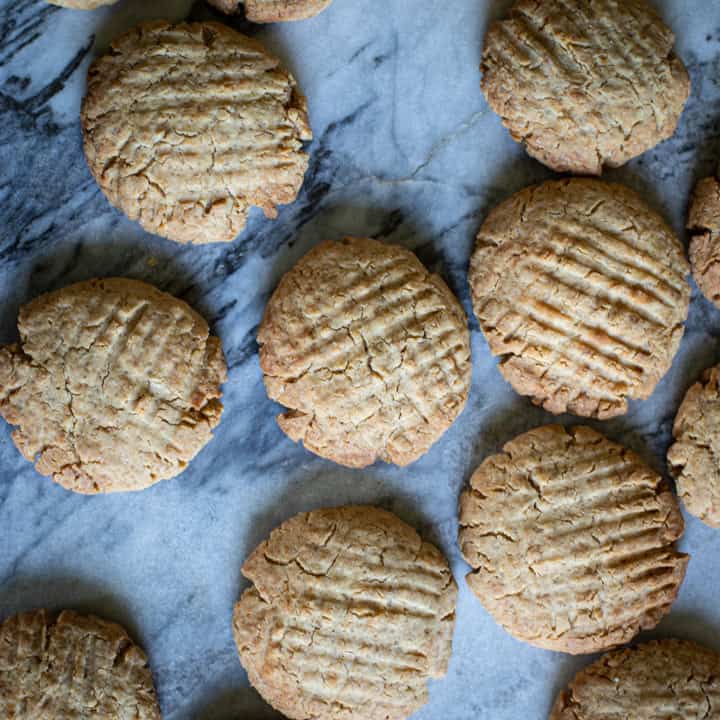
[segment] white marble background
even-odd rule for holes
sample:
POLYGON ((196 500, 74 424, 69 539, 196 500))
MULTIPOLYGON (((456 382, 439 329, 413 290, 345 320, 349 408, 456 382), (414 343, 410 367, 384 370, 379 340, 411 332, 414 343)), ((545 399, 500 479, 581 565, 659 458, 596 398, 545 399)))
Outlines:
MULTIPOLYGON (((273 419, 277 409, 264 395, 254 339, 265 301, 281 274, 318 241, 347 234, 372 235, 415 248, 424 261, 444 275, 470 311, 465 275, 473 238, 489 208, 515 190, 551 175, 510 140, 480 94, 478 68, 486 25, 509 6, 508 0, 336 0, 329 11, 308 22, 259 29, 235 20, 235 25, 256 34, 287 62, 309 98, 314 132, 311 169, 301 198, 271 223, 255 212, 248 230, 232 246, 182 247, 147 235, 109 206, 88 174, 81 152, 78 113, 89 62, 118 33, 144 18, 210 17, 212 13, 199 2, 123 0, 116 6, 87 14, 50 7, 41 0, 0 0, 0 341, 13 341, 18 305, 45 290, 96 275, 124 275, 145 279, 183 298, 203 313, 223 340, 231 371, 225 391, 226 411, 215 438, 183 475, 139 494, 89 498, 72 495, 36 474, 14 448, 8 426, 0 422, 0 617, 37 606, 91 611, 123 623, 148 652, 166 720, 258 720, 277 716, 249 687, 231 638, 231 608, 244 585, 239 569, 248 552, 278 523, 299 511, 342 502, 375 502, 398 513, 446 551, 461 588, 452 662, 446 679, 432 683, 430 703, 415 716, 427 720, 544 720, 556 692, 588 658, 575 659, 522 645, 500 629, 463 586, 465 567, 456 547, 458 493, 479 461, 517 433, 552 419, 512 392, 502 379, 473 318, 474 381, 470 403, 457 423, 426 457, 404 471, 380 465, 361 472, 345 470, 313 457, 283 437, 273 419)), ((720 154, 720 5, 717 0, 666 0, 655 3, 678 37, 678 50, 692 74, 693 93, 677 137, 609 176, 636 187, 682 233, 689 191, 697 178, 713 171, 720 154)), ((687 334, 673 368, 650 401, 634 405, 627 416, 595 427, 638 450, 663 474, 672 419, 684 392, 706 366, 720 361, 720 314, 694 290, 687 334)), ((720 649, 720 534, 689 517, 681 548, 694 556, 675 610, 652 635, 694 638, 720 649)))

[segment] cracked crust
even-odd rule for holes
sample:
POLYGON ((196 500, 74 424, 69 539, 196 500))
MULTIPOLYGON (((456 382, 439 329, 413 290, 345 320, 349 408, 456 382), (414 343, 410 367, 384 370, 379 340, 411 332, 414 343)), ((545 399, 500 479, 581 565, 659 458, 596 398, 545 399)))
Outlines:
POLYGON ((109 201, 149 231, 182 243, 230 242, 244 229, 250 207, 261 207, 269 219, 277 216, 277 205, 294 202, 301 186, 309 160, 301 145, 312 138, 305 99, 298 91, 295 81, 259 43, 215 22, 171 25, 162 21, 140 25, 114 41, 110 52, 91 65, 82 112, 84 147, 89 167, 109 201))
POLYGON ((688 511, 712 527, 720 528, 720 365, 705 372, 700 382, 694 384, 688 391, 675 419, 673 430, 675 442, 668 451, 668 463, 677 482, 678 493, 688 511))
POLYGON ((0 716, 17 720, 45 720, 91 718, 95 720, 160 720, 161 716, 151 674, 146 657, 119 625, 91 616, 82 616, 70 611, 64 611, 56 616, 43 609, 13 616, 0 625, 0 716))
POLYGON ((682 339, 691 291, 686 278, 689 269, 682 245, 661 217, 647 207, 635 192, 623 186, 592 179, 573 179, 549 182, 520 191, 492 211, 479 232, 469 275, 474 310, 493 354, 500 357, 500 371, 516 391, 554 414, 569 412, 586 417, 608 418, 627 413, 629 399, 647 399, 670 367, 682 339))
POLYGON ((226 367, 219 339, 210 335, 207 323, 187 304, 144 283, 124 278, 85 281, 42 296, 21 308, 18 322, 21 344, 0 347, 0 413, 10 424, 19 426, 13 434, 14 443, 28 460, 35 461, 37 470, 69 490, 85 494, 137 490, 179 474, 211 438, 222 412, 220 385, 226 380, 226 367))
POLYGON ((114 4, 119 0, 46 0, 51 4, 66 8, 82 10, 93 10, 103 6, 114 4))
POLYGON ((671 608, 684 577, 689 556, 676 552, 675 543, 683 533, 683 521, 676 499, 660 477, 650 470, 636 454, 586 427, 545 426, 522 435, 505 445, 502 453, 487 458, 476 471, 461 498, 459 543, 463 555, 472 568, 467 584, 500 625, 517 638, 538 647, 575 654, 603 651, 629 641, 641 630, 653 628, 671 608))
POLYGON ((673 53, 674 35, 644 0, 519 0, 512 8, 509 19, 493 24, 486 39, 482 65, 482 88, 489 103, 517 142, 523 142, 529 154, 556 171, 600 175, 604 166, 618 167, 673 135, 690 92, 690 80, 682 61, 673 53))
POLYGON ((372 239, 346 238, 339 242, 326 242, 311 250, 281 281, 269 303, 259 330, 260 360, 268 395, 291 410, 277 418, 282 431, 317 455, 350 467, 366 467, 378 459, 405 466, 420 458, 450 426, 466 404, 471 380, 470 342, 465 313, 441 278, 428 272, 413 253, 398 246, 386 245, 372 239))
POLYGON ((550 715, 550 720, 608 720, 613 717, 631 720, 715 720, 720 717, 720 655, 695 643, 676 639, 663 639, 606 654, 577 675, 567 690, 560 693, 550 715))
POLYGON ((689 253, 694 278, 705 297, 720 308, 720 181, 715 178, 707 178, 700 181, 695 189, 689 213, 688 228, 692 234, 689 253))
POLYGON ((457 589, 446 560, 435 546, 422 541, 416 531, 389 512, 366 505, 317 510, 296 516, 279 527, 249 556, 242 573, 253 583, 234 608, 233 630, 240 658, 252 684, 273 707, 292 719, 339 718, 346 720, 400 720, 427 703, 427 680, 444 676, 450 658, 457 589))
POLYGON ((259 23, 267 23, 302 20, 315 16, 327 8, 333 0, 246 0, 242 3, 237 0, 207 0, 210 4, 225 13, 230 14, 237 12, 240 4, 244 5, 246 18, 252 22, 259 23))

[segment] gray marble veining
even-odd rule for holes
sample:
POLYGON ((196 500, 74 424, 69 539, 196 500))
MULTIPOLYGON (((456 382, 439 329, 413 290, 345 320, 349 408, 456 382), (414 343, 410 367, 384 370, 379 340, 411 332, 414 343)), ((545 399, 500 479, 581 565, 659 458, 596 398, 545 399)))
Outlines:
MULTIPOLYGON (((498 627, 462 584, 465 567, 456 544, 458 491, 480 460, 515 434, 552 418, 512 392, 502 379, 473 318, 474 381, 469 405, 457 423, 426 457, 404 471, 379 464, 363 472, 342 469, 314 457, 285 438, 273 420, 278 408, 265 398, 254 337, 265 302, 281 274, 318 241, 347 234, 366 234, 413 247, 425 263, 442 273, 470 312, 465 273, 475 233, 489 208, 515 190, 551 175, 511 140, 481 96, 478 68, 486 25, 509 6, 508 0, 336 0, 328 11, 308 22, 260 28, 235 20, 233 25, 258 36, 286 61, 308 96, 315 137, 310 170, 301 197, 272 223, 254 211, 247 231, 233 244, 186 248, 150 236, 110 207, 91 178, 82 155, 78 116, 88 64, 117 34, 143 18, 212 17, 201 2, 123 0, 116 6, 89 13, 60 10, 40 0, 0 0, 0 341, 13 341, 18 306, 41 292, 98 274, 143 278, 188 301, 207 317, 222 339, 230 367, 223 420, 214 439, 183 475, 140 494, 90 498, 72 495, 38 475, 13 447, 8 426, 0 422, 0 617, 35 606, 73 607, 121 621, 148 651, 166 720, 255 720, 277 716, 249 686, 233 647, 230 624, 232 605, 244 584, 239 571, 244 557, 277 524, 298 511, 341 502, 374 502, 397 512, 445 550, 461 587, 453 656, 448 677, 432 684, 430 703, 415 716, 424 719, 544 720, 555 692, 587 661, 538 650, 517 642, 498 627)), ((677 49, 693 76, 693 94, 676 137, 608 176, 637 188, 682 234, 689 192, 696 179, 713 171, 720 156, 720 3, 715 0, 666 0, 655 3, 677 35, 677 49)), ((628 416, 595 427, 638 450, 663 474, 672 419, 686 388, 707 365, 720 361, 720 314, 694 290, 686 336, 675 364, 650 401, 634 404, 628 416)), ((720 647, 720 534, 688 516, 682 548, 693 556, 677 606, 652 635, 680 635, 720 647)))

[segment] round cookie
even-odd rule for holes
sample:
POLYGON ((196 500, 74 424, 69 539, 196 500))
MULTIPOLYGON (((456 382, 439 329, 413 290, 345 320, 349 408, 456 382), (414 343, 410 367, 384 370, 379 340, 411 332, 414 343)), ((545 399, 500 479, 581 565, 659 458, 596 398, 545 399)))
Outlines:
POLYGON ((560 693, 550 715, 550 720, 608 720, 615 718, 629 720, 716 720, 720 715, 720 655, 695 643, 674 639, 664 639, 606 654, 577 675, 567 690, 560 693))
POLYGON ((89 167, 109 201, 148 231, 182 243, 231 242, 244 227, 251 206, 261 207, 269 219, 277 216, 276 206, 296 200, 309 160, 301 145, 312 138, 305 101, 292 77, 259 43, 217 23, 169 24, 165 22, 144 23, 112 42, 111 51, 90 66, 87 92, 82 108, 84 147, 89 167))
POLYGON ((219 339, 210 335, 207 323, 185 303, 142 282, 124 279, 103 279, 79 283, 41 296, 21 308, 18 321, 21 343, 0 348, 0 414, 10 423, 18 426, 12 437, 21 453, 44 475, 49 475, 64 488, 81 493, 92 493, 139 490, 180 473, 211 438, 222 412, 220 385, 226 380, 226 367, 219 339))
POLYGON ((0 717, 21 720, 54 720, 76 718, 91 718, 95 720, 161 720, 161 715, 147 658, 119 625, 91 616, 82 616, 68 610, 56 616, 43 609, 13 616, 0 625, 0 717))
POLYGON ((51 4, 71 9, 86 10, 93 10, 106 5, 114 4, 119 0, 47 0, 51 4))
POLYGON ((675 419, 673 430, 675 442, 668 451, 668 463, 677 482, 678 493, 688 511, 712 527, 720 528, 720 365, 706 371, 700 382, 696 383, 688 390, 675 419))
POLYGON ((720 308, 720 182, 715 178, 707 178, 700 181, 694 191, 690 209, 688 225, 691 235, 689 254, 694 278, 706 298, 720 308))
POLYGON ((517 0, 508 19, 492 24, 486 40, 482 64, 482 89, 491 107, 501 118, 515 140, 524 143, 529 154, 556 171, 600 175, 604 166, 618 167, 673 135, 690 92, 690 81, 683 63, 673 54, 674 35, 645 0, 517 0))
MULTIPOLYGON (((320 13, 330 5, 333 0, 244 0, 245 15, 248 20, 257 23, 266 23, 302 20, 312 17, 320 13)), ((228 14, 236 12, 240 4, 240 0, 207 0, 211 5, 228 14)))
POLYGON ((516 391, 552 413, 572 412, 577 415, 603 419, 627 413, 629 399, 647 399, 671 365, 682 338, 689 305, 688 267, 683 247, 666 223, 629 188, 592 179, 572 179, 549 182, 520 191, 492 211, 479 232, 469 275, 474 310, 493 354, 500 357, 500 371, 516 391))
POLYGON ((516 638, 541 648, 576 654, 597 652, 628 642, 641 630, 653 628, 670 609, 684 578, 688 557, 676 551, 675 542, 683 533, 683 521, 676 499, 666 484, 633 453, 587 427, 546 426, 523 434, 505 445, 501 453, 487 458, 470 479, 470 487, 461 495, 459 543, 463 556, 473 569, 466 578, 469 586, 495 620, 516 638))
POLYGON ((282 431, 317 455, 351 467, 366 467, 378 459, 404 466, 420 458, 454 421, 467 401, 471 381, 470 338, 464 311, 441 278, 428 272, 413 253, 401 247, 381 243, 372 239, 346 238, 338 242, 326 242, 311 250, 281 281, 269 303, 259 330, 260 360, 268 395, 290 410, 277 418, 282 431))
POLYGON ((450 657, 457 590, 446 560, 435 546, 422 541, 415 530, 390 513, 367 505, 317 510, 297 516, 281 525, 249 556, 242 573, 253 583, 234 608, 233 630, 240 658, 251 682, 268 703, 288 717, 298 720, 338 717, 348 720, 401 720, 428 702, 427 680, 445 675, 450 657))

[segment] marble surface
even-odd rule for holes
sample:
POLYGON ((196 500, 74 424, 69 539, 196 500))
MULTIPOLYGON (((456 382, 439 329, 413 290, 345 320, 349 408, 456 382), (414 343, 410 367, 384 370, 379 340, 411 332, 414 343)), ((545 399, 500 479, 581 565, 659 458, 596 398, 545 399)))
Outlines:
MULTIPOLYGON (((223 420, 214 439, 183 475, 140 494, 90 498, 73 495, 36 474, 13 447, 8 426, 0 422, 0 617, 37 606, 72 607, 121 621, 148 651, 166 720, 258 720, 277 716, 249 686, 231 641, 231 607, 244 585, 239 569, 248 552, 278 523, 299 511, 342 502, 374 502, 398 513, 446 551, 461 588, 452 662, 446 679, 432 683, 429 704, 415 716, 424 719, 544 720, 555 693, 586 661, 521 645, 500 629, 464 587, 465 566, 456 546, 458 492, 480 460, 519 432, 552 419, 510 390, 501 377, 475 321, 471 320, 474 362, 473 392, 463 416, 426 457, 404 471, 379 464, 365 471, 347 471, 314 457, 285 438, 273 420, 278 408, 265 398, 254 338, 265 302, 281 274, 318 241, 347 234, 367 234, 414 248, 425 263, 442 273, 470 311, 465 272, 475 233, 490 208, 513 191, 551 175, 513 143, 481 96, 478 67, 486 25, 511 3, 487 0, 336 0, 330 10, 309 22, 260 29, 235 19, 232 24, 261 38, 288 63, 309 98, 314 137, 310 168, 301 197, 272 223, 254 211, 247 231, 232 245, 181 247, 148 235, 109 206, 91 178, 82 156, 78 114, 89 61, 118 33, 144 18, 212 17, 203 3, 131 0, 91 13, 61 10, 38 0, 1 0, 0 17, 0 341, 13 341, 18 306, 41 292, 96 275, 123 275, 147 280, 187 300, 205 315, 222 339, 230 367, 223 420)), ((694 180, 713 171, 720 154, 720 4, 714 0, 664 0, 655 4, 678 35, 678 50, 692 74, 693 94, 676 137, 609 176, 637 188, 682 234, 686 204, 694 180)), ((720 360, 720 314, 694 290, 687 332, 674 366, 650 401, 634 404, 627 416, 595 426, 639 451, 662 473, 673 417, 684 392, 705 367, 720 360)), ((676 608, 652 635, 692 637, 720 649, 720 534, 689 517, 681 548, 694 556, 676 608)))

